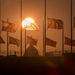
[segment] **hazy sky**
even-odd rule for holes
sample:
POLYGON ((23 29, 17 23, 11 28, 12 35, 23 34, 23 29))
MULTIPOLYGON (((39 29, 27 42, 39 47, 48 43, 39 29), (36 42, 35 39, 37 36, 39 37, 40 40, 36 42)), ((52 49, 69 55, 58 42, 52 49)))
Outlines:
MULTIPOLYGON (((34 38, 38 39, 38 43, 37 46, 34 46, 37 48, 40 55, 43 55, 43 33, 44 17, 44 0, 21 0, 23 1, 22 8, 23 6, 22 11, 22 19, 25 19, 27 17, 31 17, 35 20, 38 25, 39 25, 40 29, 39 31, 27 31, 27 35, 32 36, 34 38)), ((64 23, 64 36, 66 36, 70 38, 70 29, 71 29, 70 27, 71 23, 69 22, 71 22, 70 18, 71 20, 70 13, 70 0, 47 0, 47 12, 46 16, 47 14, 46 18, 50 18, 61 19, 64 23)), ((9 33, 9 35, 17 38, 20 39, 20 33, 21 17, 21 13, 20 8, 21 10, 20 4, 21 6, 20 0, 1 0, 1 19, 0 23, 3 20, 7 21, 7 17, 9 20, 9 22, 15 23, 18 26, 17 31, 16 33, 9 33)), ((57 41, 57 45, 56 48, 50 47, 52 46, 47 46, 47 50, 46 50, 47 52, 54 51, 61 51, 62 53, 62 30, 52 29, 50 29, 46 31, 46 36, 51 39, 57 41)), ((9 55, 11 51, 13 54, 15 49, 16 51, 17 49, 17 55, 20 55, 20 46, 18 49, 17 47, 13 45, 9 45, 9 55)), ((2 47, 1 46, 2 50, 2 53, 5 52, 4 55, 6 55, 7 44, 3 45, 1 45, 2 47)), ((25 41, 24 29, 23 30, 23 55, 25 50, 24 47, 25 44, 24 39, 25 41)), ((3 39, 7 42, 6 38, 7 34, 7 33, 2 31, 1 36, 2 34, 3 39)), ((75 0, 73 0, 73 17, 75 17, 75 0)), ((70 51, 70 46, 66 46, 65 44, 64 49, 70 51)), ((74 34, 75 30, 73 27, 73 39, 75 39, 75 35, 74 34)), ((73 51, 75 48, 75 47, 73 47, 73 51)), ((1 28, 1 23, 0 26, 1 28)))

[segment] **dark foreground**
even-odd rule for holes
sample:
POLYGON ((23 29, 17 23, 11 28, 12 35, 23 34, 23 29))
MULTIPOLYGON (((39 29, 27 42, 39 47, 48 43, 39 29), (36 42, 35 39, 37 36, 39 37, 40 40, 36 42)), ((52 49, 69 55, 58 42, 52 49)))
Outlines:
POLYGON ((13 74, 18 75, 75 75, 75 56, 68 56, 54 57, 23 57, 9 56, 11 57, 7 56, 9 57, 0 57, 0 75, 6 74, 7 75, 7 74, 11 75, 15 75, 13 74))

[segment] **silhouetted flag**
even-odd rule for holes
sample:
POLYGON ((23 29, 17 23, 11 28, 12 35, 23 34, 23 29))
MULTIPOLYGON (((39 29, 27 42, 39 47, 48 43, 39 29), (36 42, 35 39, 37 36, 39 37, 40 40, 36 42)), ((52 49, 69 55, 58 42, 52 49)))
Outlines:
POLYGON ((5 42, 1 36, 0 37, 0 43, 3 43, 4 45, 5 42))
POLYGON ((20 44, 20 40, 16 39, 17 38, 11 37, 9 35, 9 44, 13 44, 18 46, 19 48, 20 44))
POLYGON ((54 41, 46 37, 46 45, 54 47, 56 47, 56 43, 57 45, 56 41, 54 41))
MULTIPOLYGON (((67 37, 65 37, 65 45, 67 45, 71 46, 71 39, 67 37)), ((75 46, 75 40, 72 40, 72 46, 75 46)))
POLYGON ((63 29, 63 24, 62 20, 58 19, 56 19, 48 18, 48 27, 46 28, 57 29, 63 29))
POLYGON ((2 21, 2 31, 10 32, 14 33, 12 32, 16 32, 17 28, 17 26, 13 23, 8 22, 4 21, 2 21))
POLYGON ((37 42, 38 40, 29 36, 27 36, 27 44, 33 45, 37 45, 37 42))

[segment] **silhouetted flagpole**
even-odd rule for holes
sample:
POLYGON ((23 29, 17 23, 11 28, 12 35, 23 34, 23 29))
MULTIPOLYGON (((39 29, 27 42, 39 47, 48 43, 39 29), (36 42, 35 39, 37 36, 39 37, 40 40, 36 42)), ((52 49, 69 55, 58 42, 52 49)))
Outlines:
MULTIPOLYGON (((7 57, 8 55, 8 30, 7 32, 7 57)), ((8 18, 7 21, 8 23, 8 18)))
POLYGON ((62 35, 62 56, 64 53, 64 25, 63 23, 62 35))
MULTIPOLYGON (((9 39, 8 41, 9 37, 9 32, 7 30, 7 55, 8 57, 9 45, 9 39)), ((8 18, 7 21, 8 23, 8 18)))
POLYGON ((72 52, 72 0, 71 1, 71 5, 70 3, 71 7, 71 54, 72 52))
MULTIPOLYGON (((1 35, 1 0, 0 1, 0 37, 1 35)), ((0 57, 1 55, 1 42, 0 44, 0 57)))
POLYGON ((21 18, 21 22, 20 31, 21 29, 20 34, 20 38, 21 44, 20 48, 21 52, 21 57, 22 55, 22 0, 20 2, 21 6, 20 9, 21 7, 20 11, 21 15, 20 14, 21 18))
POLYGON ((44 20, 43 33, 43 56, 47 55, 46 54, 46 0, 44 0, 44 20))
POLYGON ((26 27, 25 29, 25 56, 26 54, 26 27))
MULTIPOLYGON (((7 55, 8 57, 9 45, 9 40, 8 42, 9 36, 9 32, 7 30, 7 55)), ((7 19, 7 24, 8 22, 8 17, 7 19)), ((8 5, 8 4, 7 3, 7 5, 8 5)), ((7 11, 8 11, 8 10, 7 9, 7 11)))

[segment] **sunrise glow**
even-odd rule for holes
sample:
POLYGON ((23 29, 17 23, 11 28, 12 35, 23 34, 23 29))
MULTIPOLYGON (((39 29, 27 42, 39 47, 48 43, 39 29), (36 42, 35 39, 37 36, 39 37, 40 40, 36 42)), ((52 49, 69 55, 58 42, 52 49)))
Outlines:
POLYGON ((24 19, 22 23, 22 27, 25 28, 31 26, 31 24, 35 22, 32 18, 27 18, 25 19, 24 19))

